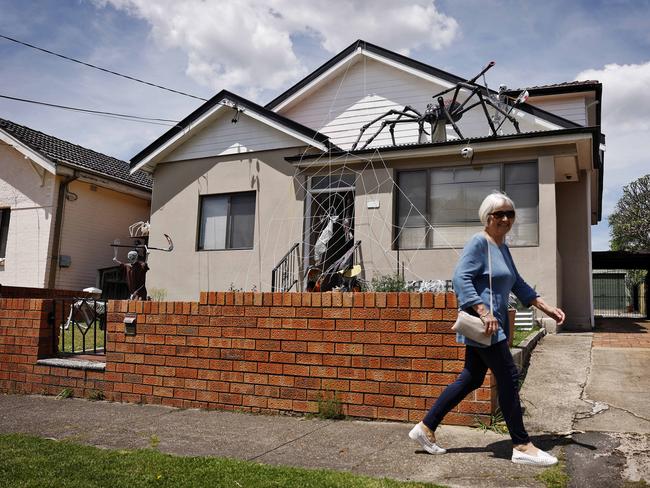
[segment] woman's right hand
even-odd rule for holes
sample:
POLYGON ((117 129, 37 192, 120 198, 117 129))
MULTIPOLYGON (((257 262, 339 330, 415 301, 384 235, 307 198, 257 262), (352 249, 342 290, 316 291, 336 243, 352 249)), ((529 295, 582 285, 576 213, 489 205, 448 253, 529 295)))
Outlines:
POLYGON ((481 317, 481 319, 485 325, 485 335, 493 335, 497 333, 499 324, 497 320, 491 313, 487 313, 487 314, 481 317))

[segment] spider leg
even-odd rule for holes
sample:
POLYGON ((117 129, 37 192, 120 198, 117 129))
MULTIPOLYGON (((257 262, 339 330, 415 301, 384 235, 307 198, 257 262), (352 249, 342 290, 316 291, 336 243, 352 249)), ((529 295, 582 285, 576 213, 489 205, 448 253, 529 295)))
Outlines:
POLYGON ((487 121, 494 136, 498 135, 497 134, 497 133, 492 120, 486 106, 486 100, 483 96, 481 92, 478 92, 479 102, 484 112, 487 121))
MULTIPOLYGON (((384 120, 379 128, 359 149, 365 149, 382 131, 386 126, 390 126, 389 129, 392 135, 394 131, 394 126, 399 123, 409 123, 418 122, 418 119, 416 117, 406 114, 411 118, 396 120, 384 120)), ((393 138, 393 145, 397 145, 396 144, 393 138)))
POLYGON ((439 105, 441 113, 443 113, 445 116, 449 124, 451 124, 454 130, 462 140, 463 136, 461 132, 446 108, 442 97, 438 97, 437 101, 439 105))
MULTIPOLYGON (((518 134, 520 133, 519 124, 518 122, 510 113, 506 112, 496 105, 491 99, 487 98, 486 97, 485 102, 491 106, 498 112, 508 119, 513 125, 515 129, 518 134)), ((496 130, 494 134, 496 137, 496 130)))
MULTIPOLYGON (((355 150, 358 144, 366 130, 371 126, 380 120, 384 119, 393 115, 397 115, 398 119, 403 116, 409 117, 412 119, 416 119, 416 117, 407 111, 412 111, 419 116, 422 116, 416 110, 409 106, 405 106, 403 110, 398 110, 392 109, 377 117, 371 121, 361 127, 359 134, 356 140, 352 145, 351 150, 355 150)), ((361 149, 365 148, 369 144, 368 140, 361 149)), ((379 132, 386 126, 382 124, 382 126, 379 131, 379 132)), ((378 133, 373 136, 371 140, 375 138, 378 134, 378 133)))

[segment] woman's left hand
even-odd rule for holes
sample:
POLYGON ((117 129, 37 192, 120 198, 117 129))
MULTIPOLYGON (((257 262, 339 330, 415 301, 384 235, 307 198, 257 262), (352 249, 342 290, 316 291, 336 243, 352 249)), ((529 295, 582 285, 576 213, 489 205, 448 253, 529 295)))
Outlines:
POLYGON ((542 298, 538 297, 537 299, 532 302, 532 304, 558 323, 556 325, 562 325, 565 320, 565 314, 560 308, 551 306, 546 303, 542 298))

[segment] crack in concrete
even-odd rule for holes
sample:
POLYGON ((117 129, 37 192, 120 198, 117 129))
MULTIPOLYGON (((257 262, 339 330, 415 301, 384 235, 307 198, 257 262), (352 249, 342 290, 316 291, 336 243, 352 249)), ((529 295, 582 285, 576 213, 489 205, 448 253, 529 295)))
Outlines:
POLYGON ((322 426, 320 426, 293 439, 291 439, 262 453, 251 457, 247 458, 248 461, 252 461, 260 458, 266 455, 283 447, 301 439, 310 435, 331 425, 331 422, 322 426))

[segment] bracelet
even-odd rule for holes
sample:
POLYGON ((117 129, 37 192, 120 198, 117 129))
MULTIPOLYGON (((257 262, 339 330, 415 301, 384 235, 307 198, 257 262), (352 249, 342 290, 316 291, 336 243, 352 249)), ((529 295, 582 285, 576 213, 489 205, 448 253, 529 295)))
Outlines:
POLYGON ((482 319, 489 315, 490 313, 491 312, 487 311, 485 313, 480 315, 479 317, 482 319))

